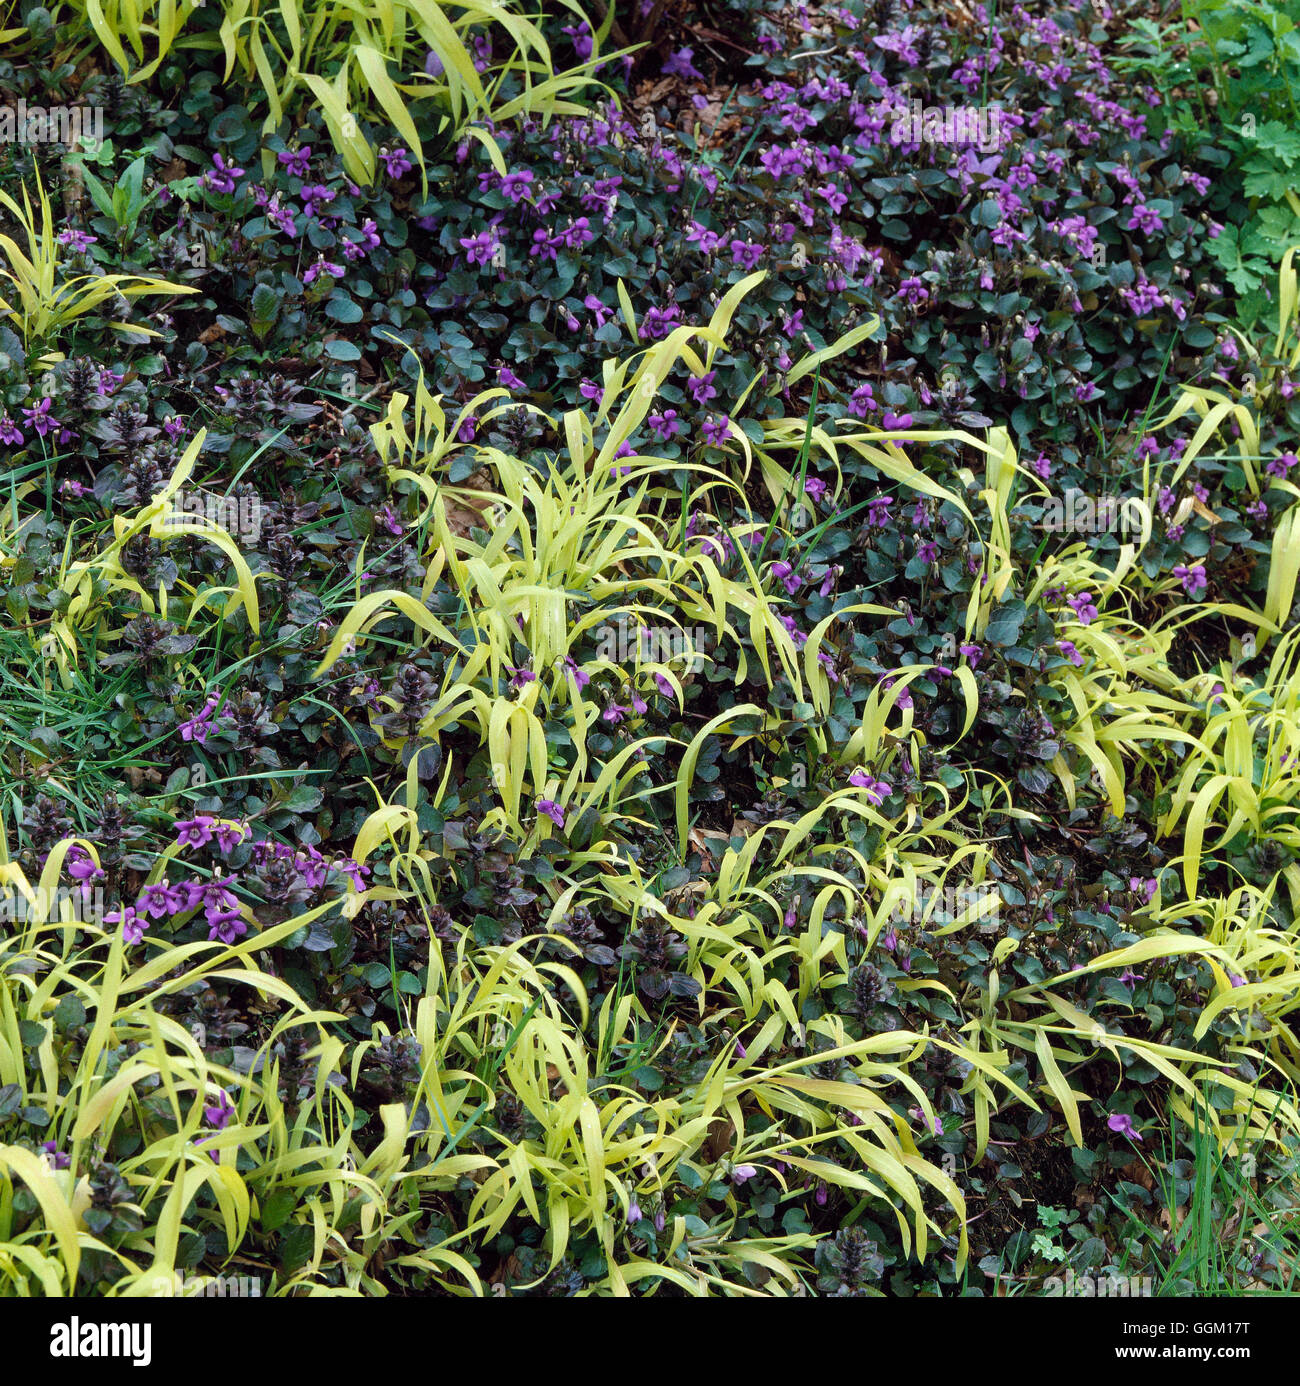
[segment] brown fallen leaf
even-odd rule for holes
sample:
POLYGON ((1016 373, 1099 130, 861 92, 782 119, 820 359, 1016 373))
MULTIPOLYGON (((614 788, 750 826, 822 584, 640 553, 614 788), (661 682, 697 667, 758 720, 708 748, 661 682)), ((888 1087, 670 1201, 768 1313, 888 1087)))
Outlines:
POLYGON ((1154 1180, 1149 1170, 1141 1160, 1134 1160, 1122 1168, 1120 1172, 1125 1180, 1138 1184, 1150 1192, 1154 1187, 1154 1180))
POLYGON ((719 1117, 710 1124, 702 1150, 706 1160, 715 1164, 732 1148, 736 1133, 734 1125, 729 1118, 719 1117))
POLYGON ((714 861, 711 849, 702 832, 698 829, 692 828, 688 834, 688 840, 690 844, 701 856, 703 868, 710 871, 714 865, 714 861))
POLYGON ((671 77, 666 77, 658 80, 648 87, 644 87, 632 98, 633 109, 640 110, 659 101, 670 92, 678 89, 679 85, 678 79, 671 77))
POLYGON ((698 829, 700 836, 713 844, 710 850, 713 856, 718 857, 727 850, 730 844, 730 836, 726 833, 718 830, 698 829))
POLYGON ((501 1261, 489 1277, 489 1283, 495 1285, 503 1285, 510 1280, 517 1280, 521 1278, 523 1270, 522 1263, 513 1252, 501 1261))
MULTIPOLYGON (((495 526, 490 512, 495 502, 491 496, 456 495, 453 499, 444 488, 444 497, 448 526, 458 537, 465 537, 475 528, 491 531, 495 526)), ((463 485, 469 490, 491 490, 491 478, 486 470, 481 469, 469 477, 463 485)))
POLYGON ((1187 1205, 1179 1205, 1172 1210, 1172 1215, 1169 1207, 1163 1207, 1159 1210, 1158 1223, 1163 1230, 1170 1231, 1175 1231, 1180 1228, 1187 1215, 1187 1205))

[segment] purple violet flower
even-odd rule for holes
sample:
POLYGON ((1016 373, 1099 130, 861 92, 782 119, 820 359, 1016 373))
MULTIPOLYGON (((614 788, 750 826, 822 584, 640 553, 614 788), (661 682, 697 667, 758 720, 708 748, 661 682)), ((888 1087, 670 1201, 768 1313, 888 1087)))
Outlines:
POLYGON ((213 828, 217 820, 213 817, 201 814, 190 820, 178 820, 174 825, 177 831, 177 845, 182 846, 202 846, 213 839, 213 828))
POLYGON ((277 154, 277 160, 287 171, 293 177, 304 179, 308 176, 311 153, 311 146, 304 146, 296 149, 282 151, 277 154))
POLYGON ((1135 1130, 1132 1116, 1122 1113, 1114 1113, 1108 1118, 1107 1125, 1109 1129, 1130 1139, 1138 1142, 1142 1141, 1142 1136, 1135 1130))
POLYGON ((209 925, 208 941, 219 941, 228 946, 233 945, 237 939, 247 934, 247 925, 238 909, 206 914, 209 925))
POLYGON ((1093 603, 1092 594, 1084 592, 1071 596, 1067 599, 1067 604, 1074 612, 1080 623, 1086 626, 1099 617, 1099 611, 1093 603))
POLYGON ((204 1119, 217 1130, 222 1130, 228 1125, 235 1112, 235 1108, 228 1095, 224 1089, 218 1089, 216 1098, 208 1105, 204 1106, 204 1119))
POLYGON ((71 1162, 70 1156, 58 1150, 56 1141, 50 1140, 40 1144, 40 1149, 50 1157, 50 1162, 56 1170, 68 1168, 71 1162))
POLYGON ((220 193, 231 194, 235 191, 236 180, 244 175, 245 169, 226 164, 221 154, 216 152, 213 157, 213 168, 205 173, 202 180, 205 185, 220 193))
POLYGON ((135 945, 141 942, 145 931, 150 927, 150 921, 138 915, 134 907, 124 906, 118 910, 110 912, 104 916, 104 924, 115 926, 120 923, 124 942, 129 945, 135 945))
POLYGON ((384 163, 388 177, 393 180, 397 180, 403 177, 412 170, 415 166, 407 150, 403 147, 399 147, 393 151, 381 150, 379 156, 384 163))

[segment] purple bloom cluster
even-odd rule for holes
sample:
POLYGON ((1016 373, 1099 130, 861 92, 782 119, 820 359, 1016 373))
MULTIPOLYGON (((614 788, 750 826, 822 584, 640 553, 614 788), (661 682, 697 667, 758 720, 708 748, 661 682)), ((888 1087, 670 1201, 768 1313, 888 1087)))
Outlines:
MULTIPOLYGON (((162 880, 144 886, 134 904, 122 906, 105 916, 105 922, 121 929, 126 944, 137 945, 154 921, 168 919, 202 908, 208 928, 208 938, 230 946, 247 933, 248 926, 233 888, 238 878, 218 872, 209 879, 162 880)), ((330 860, 309 844, 298 849, 261 839, 251 844, 252 862, 260 867, 272 859, 290 863, 308 891, 322 888, 333 870, 347 876, 358 891, 364 890, 369 869, 350 859, 330 860)), ((204 814, 175 823, 177 845, 184 847, 198 847, 213 844, 226 856, 247 836, 245 827, 204 814)), ((90 880, 103 876, 84 849, 73 848, 68 857, 70 873, 87 889, 90 880)))

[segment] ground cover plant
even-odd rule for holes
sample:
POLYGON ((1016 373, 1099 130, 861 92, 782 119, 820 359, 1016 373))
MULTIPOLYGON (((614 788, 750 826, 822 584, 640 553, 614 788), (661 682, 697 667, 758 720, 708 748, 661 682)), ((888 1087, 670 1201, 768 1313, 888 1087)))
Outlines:
POLYGON ((1231 157, 1225 174, 1224 224, 1210 251, 1239 296, 1237 314, 1245 324, 1275 319, 1272 291, 1278 263, 1300 232, 1300 182, 1294 170, 1300 153, 1293 130, 1298 48, 1295 29, 1298 12, 1293 4, 1217 2, 1209 4, 1187 4, 1174 11, 1130 17, 1125 70, 1144 73, 1159 91, 1163 125, 1188 133, 1204 132, 1231 157))
POLYGON ((1221 253, 1239 199, 1219 132, 1177 114, 1154 11, 884 4, 815 9, 685 5, 324 7, 69 5, 26 11, 0 72, 3 107, 97 109, 103 136, 0 142, 0 556, 6 616, 0 650, 0 1285, 5 1295, 153 1295, 175 1284, 256 1274, 264 1294, 792 1296, 1039 1294, 1115 1276, 1174 1293, 1289 1289, 1295 1282, 1300 868, 1300 638, 1297 634, 1300 291, 1289 245, 1241 278, 1221 253))

